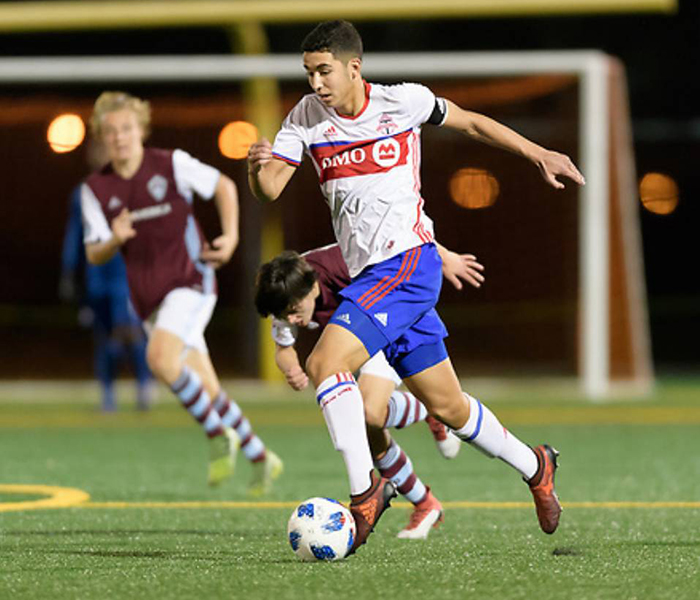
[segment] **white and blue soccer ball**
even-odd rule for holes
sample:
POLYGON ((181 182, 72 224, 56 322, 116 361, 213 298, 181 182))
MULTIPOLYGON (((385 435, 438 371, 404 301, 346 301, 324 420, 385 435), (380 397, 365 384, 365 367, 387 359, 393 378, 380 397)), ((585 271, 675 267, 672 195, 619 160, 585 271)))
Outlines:
POLYGON ((289 542, 296 555, 303 561, 311 561, 324 560, 329 561, 340 560, 347 556, 355 538, 356 532, 356 527, 354 519, 348 509, 337 501, 327 498, 314 497, 302 502, 293 512, 289 520, 287 529, 289 542))

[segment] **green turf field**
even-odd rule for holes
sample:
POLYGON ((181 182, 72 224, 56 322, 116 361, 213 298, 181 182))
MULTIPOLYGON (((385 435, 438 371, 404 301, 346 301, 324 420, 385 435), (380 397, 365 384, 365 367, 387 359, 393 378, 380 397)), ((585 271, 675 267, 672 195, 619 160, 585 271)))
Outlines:
POLYGON ((377 531, 355 556, 339 563, 298 563, 286 541, 286 521, 296 502, 317 494, 345 500, 347 492, 342 459, 333 449, 312 397, 265 392, 246 387, 240 402, 262 438, 285 460, 285 472, 273 493, 263 501, 250 504, 244 492, 251 468, 240 455, 235 479, 217 490, 205 487, 206 439, 174 401, 164 401, 148 414, 133 413, 127 403, 118 415, 100 415, 91 404, 66 398, 50 402, 3 399, 0 409, 0 598, 407 598, 679 599, 700 597, 700 381, 665 380, 651 400, 593 405, 562 393, 527 387, 482 396, 511 430, 530 443, 550 442, 561 451, 558 490, 566 508, 558 532, 551 537, 540 532, 527 488, 509 468, 465 446, 457 460, 447 461, 438 456, 426 425, 420 424, 395 435, 413 460, 417 472, 446 506, 445 522, 426 542, 395 539, 409 515, 406 503, 399 502, 382 518, 377 531))

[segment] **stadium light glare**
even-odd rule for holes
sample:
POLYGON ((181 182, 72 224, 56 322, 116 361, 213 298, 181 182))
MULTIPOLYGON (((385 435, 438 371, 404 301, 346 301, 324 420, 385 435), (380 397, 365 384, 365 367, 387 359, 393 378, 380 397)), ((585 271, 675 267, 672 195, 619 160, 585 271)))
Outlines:
POLYGON ((84 140, 86 131, 84 122, 81 117, 75 114, 62 114, 53 119, 47 130, 47 140, 52 150, 57 153, 66 153, 71 151, 78 147, 84 140))
POLYGON ((224 126, 219 134, 218 143, 219 150, 223 156, 233 159, 242 159, 246 158, 249 148, 258 138, 258 129, 252 124, 245 121, 233 121, 224 126))
POLYGON ((449 186, 451 198, 456 205, 468 209, 480 209, 490 207, 496 202, 500 189, 498 181, 488 170, 473 168, 463 168, 455 172, 450 179, 449 186))
POLYGON ((645 209, 652 213, 660 215, 667 215, 673 213, 678 206, 679 196, 679 190, 678 185, 672 177, 661 173, 649 172, 643 176, 639 184, 639 189, 640 199, 645 209))

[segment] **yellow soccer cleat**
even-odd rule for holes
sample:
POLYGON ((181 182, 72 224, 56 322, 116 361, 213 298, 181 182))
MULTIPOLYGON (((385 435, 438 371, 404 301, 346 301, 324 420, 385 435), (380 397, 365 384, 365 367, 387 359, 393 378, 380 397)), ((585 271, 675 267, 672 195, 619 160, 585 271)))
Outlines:
POLYGON ((267 449, 265 459, 253 464, 253 472, 250 484, 248 490, 248 495, 252 497, 259 497, 265 495, 271 490, 273 482, 283 473, 283 463, 279 457, 271 450, 267 449))
POLYGON ((217 486, 225 480, 233 475, 234 471, 237 453, 240 445, 240 440, 235 430, 226 427, 223 434, 209 439, 209 448, 210 454, 208 472, 208 484, 211 486, 217 486))

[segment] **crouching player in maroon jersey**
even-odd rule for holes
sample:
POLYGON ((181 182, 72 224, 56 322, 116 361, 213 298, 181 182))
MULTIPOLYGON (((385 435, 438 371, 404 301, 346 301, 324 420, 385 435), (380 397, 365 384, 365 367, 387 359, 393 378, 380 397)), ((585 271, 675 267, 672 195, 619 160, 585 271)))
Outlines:
POLYGON ((249 186, 260 200, 273 201, 280 196, 306 154, 317 172, 322 193, 330 209, 335 234, 353 282, 341 292, 344 299, 332 317, 306 363, 333 442, 343 455, 350 485, 351 509, 358 528, 352 552, 364 543, 395 494, 393 484, 375 473, 365 429, 362 398, 352 374, 379 350, 432 415, 450 427, 459 438, 510 465, 530 485, 541 530, 552 534, 558 526, 561 508, 554 486, 557 452, 547 444, 531 448, 504 429, 494 414, 474 397, 465 397, 442 340, 448 333, 435 309, 442 283, 441 260, 434 243, 433 224, 424 209, 420 177, 420 136, 423 125, 446 126, 477 140, 518 154, 537 167, 547 183, 556 189, 564 187, 561 176, 583 185, 584 179, 568 156, 543 148, 488 117, 463 109, 420 84, 383 85, 366 82, 362 75, 363 42, 355 28, 345 20, 320 23, 302 42, 303 64, 312 92, 302 98, 287 116, 272 145, 264 139, 249 148, 249 186))
POLYGON ((103 143, 108 153, 109 163, 87 179, 81 190, 81 204, 85 227, 84 240, 87 259, 91 264, 103 264, 121 250, 124 257, 133 305, 145 324, 149 334, 147 357, 152 372, 171 389, 191 415, 201 424, 210 441, 209 484, 215 485, 232 475, 238 446, 253 464, 253 477, 249 490, 252 495, 264 494, 282 470, 282 462, 255 434, 238 405, 230 399, 222 388, 210 358, 204 334, 217 300, 215 269, 228 262, 238 243, 238 202, 236 186, 230 178, 181 150, 166 150, 143 147, 150 126, 150 106, 147 102, 122 92, 105 92, 96 101, 91 121, 92 134, 103 143), (214 198, 223 233, 208 245, 193 214, 192 205, 195 194, 205 199, 214 198))
MULTIPOLYGON (((319 330, 326 326, 331 316, 342 300, 338 293, 350 284, 351 280, 338 245, 334 244, 301 254, 291 251, 284 252, 260 268, 256 284, 255 305, 262 316, 272 315, 272 334, 276 344, 275 360, 290 386, 296 390, 306 389, 309 381, 294 347, 299 328, 319 330)), ((443 424, 427 414, 427 410, 412 393, 396 390, 401 381, 380 350, 359 369, 358 385, 362 394, 368 437, 374 463, 381 475, 393 481, 399 491, 414 507, 408 525, 398 533, 398 538, 425 539, 433 528, 443 519, 441 503, 415 473, 410 459, 385 429, 390 428, 403 428, 420 421, 426 421, 441 453, 446 458, 455 458, 462 444, 443 424)), ((473 255, 458 255, 439 246, 443 262, 443 274, 461 290, 461 278, 478 288, 483 281, 482 267, 473 255)))

